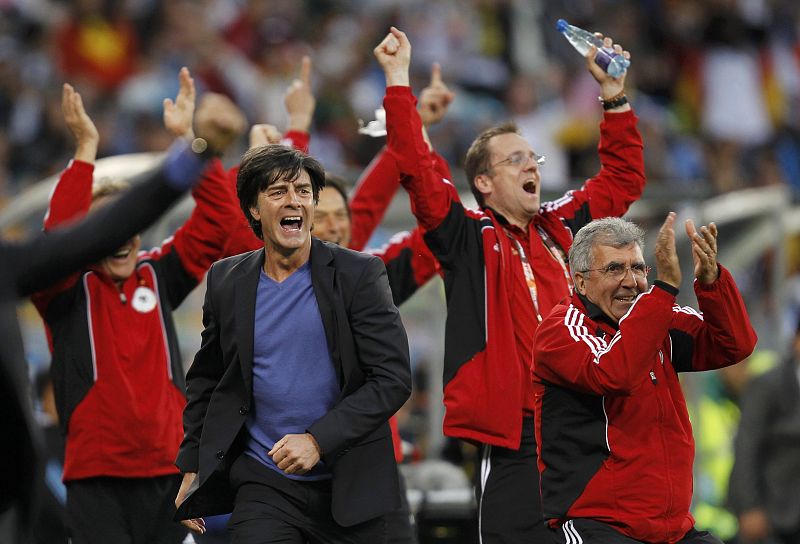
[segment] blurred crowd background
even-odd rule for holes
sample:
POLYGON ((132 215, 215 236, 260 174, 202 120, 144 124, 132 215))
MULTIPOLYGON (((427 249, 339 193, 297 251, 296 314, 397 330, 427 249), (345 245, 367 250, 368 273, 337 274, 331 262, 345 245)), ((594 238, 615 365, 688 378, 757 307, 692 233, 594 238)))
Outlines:
POLYGON ((68 80, 82 93, 87 109, 100 124, 102 139, 100 156, 163 149, 166 137, 161 127, 161 100, 177 91, 176 73, 183 64, 191 68, 200 89, 230 94, 252 122, 283 123, 281 96, 305 53, 313 56, 317 106, 312 150, 330 169, 346 173, 363 168, 376 150, 356 133, 357 119, 371 120, 383 96, 384 79, 370 52, 391 23, 406 30, 412 40, 415 89, 425 85, 433 62, 441 62, 445 80, 459 97, 434 139, 438 149, 456 166, 476 132, 502 118, 515 117, 548 158, 545 187, 560 189, 595 172, 598 110, 594 83, 582 67, 582 61, 554 29, 557 18, 610 35, 633 53, 633 66, 627 85, 645 134, 650 185, 705 196, 744 187, 785 184, 800 192, 800 50, 797 1, 789 0, 565 0, 560 2, 503 0, 338 0, 72 0, 1 0, 0 5, 0 187, 5 199, 61 168, 71 152, 60 115, 60 84, 68 80))
MULTIPOLYGON (((724 512, 724 496, 733 459, 732 442, 738 420, 737 398, 750 378, 771 368, 787 351, 800 308, 800 220, 794 216, 800 193, 800 3, 793 0, 155 0, 0 0, 0 217, 41 180, 62 171, 75 149, 61 117, 61 83, 70 82, 80 93, 101 134, 99 157, 164 150, 171 140, 162 124, 162 99, 176 96, 180 66, 190 68, 199 90, 227 93, 245 113, 250 123, 269 123, 286 128, 283 93, 297 73, 302 55, 311 55, 317 107, 311 132, 310 152, 332 171, 354 181, 383 144, 383 139, 358 134, 359 121, 373 120, 386 84, 371 51, 392 24, 407 32, 413 46, 412 85, 417 93, 428 83, 432 63, 440 62, 445 82, 457 95, 445 119, 430 131, 435 148, 451 163, 457 188, 469 192, 460 165, 469 144, 481 129, 514 118, 537 152, 548 157, 542 176, 545 193, 557 196, 597 172, 598 124, 601 118, 597 87, 580 58, 554 28, 557 19, 609 35, 631 52, 632 64, 627 80, 628 95, 641 122, 648 187, 631 215, 649 227, 659 224, 669 208, 721 224, 721 261, 731 266, 753 315, 761 341, 752 361, 735 371, 687 379, 698 445, 695 512, 699 521, 728 538, 736 533, 736 520, 724 512)), ((441 363, 444 311, 441 285, 433 282, 403 308, 415 366, 415 391, 400 420, 411 463, 446 457, 469 472, 469 453, 441 437, 441 363)), ((26 344, 33 375, 47 368, 50 358, 41 325, 30 307, 22 307, 26 344)), ((188 365, 199 341, 202 291, 177 315, 188 365)), ((372 244, 413 223, 404 194, 372 244)), ((410 487, 448 487, 448 478, 435 471, 410 482, 410 487)), ((4 236, 22 235, 41 225, 41 215, 7 229, 4 236)), ((232 166, 246 143, 224 161, 232 166)))

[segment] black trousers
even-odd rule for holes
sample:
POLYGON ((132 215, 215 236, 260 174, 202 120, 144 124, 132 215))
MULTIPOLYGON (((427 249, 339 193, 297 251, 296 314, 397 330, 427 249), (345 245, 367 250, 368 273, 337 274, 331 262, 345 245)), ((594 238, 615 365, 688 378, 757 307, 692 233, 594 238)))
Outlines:
POLYGON ((275 543, 296 544, 383 544, 387 543, 386 522, 383 516, 348 528, 341 526, 334 521, 331 512, 331 480, 306 482, 289 479, 264 466, 256 460, 243 454, 231 466, 230 483, 237 489, 234 510, 229 523, 233 536, 231 544, 271 544, 275 543))
POLYGON ((410 508, 407 498, 405 478, 398 468, 398 476, 400 488, 401 507, 398 509, 385 515, 387 527, 388 544, 416 544, 417 542, 415 523, 410 508))
MULTIPOLYGON (((643 542, 626 536, 607 524, 588 519, 574 519, 567 522, 562 526, 553 530, 555 542, 566 544, 643 544, 643 542)), ((698 531, 693 528, 685 534, 678 544, 723 544, 722 541, 707 531, 698 531)))
POLYGON ((482 544, 514 544, 522 542, 529 544, 551 543, 553 539, 551 533, 544 525, 542 511, 533 418, 524 418, 520 450, 514 450, 487 445, 482 445, 480 449, 480 470, 476 472, 475 490, 478 509, 478 526, 482 544))
POLYGON ((172 519, 175 511, 174 501, 180 485, 181 475, 150 478, 124 478, 102 477, 77 480, 67 483, 67 522, 72 544, 181 544, 185 538, 188 530, 172 519))

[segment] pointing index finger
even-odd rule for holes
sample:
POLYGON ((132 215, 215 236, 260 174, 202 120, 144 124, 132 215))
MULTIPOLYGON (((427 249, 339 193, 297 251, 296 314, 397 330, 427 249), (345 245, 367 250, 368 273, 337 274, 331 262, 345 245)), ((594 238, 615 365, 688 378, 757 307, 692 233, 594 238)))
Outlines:
POLYGON ((300 79, 306 86, 310 85, 311 70, 312 66, 310 57, 308 55, 304 55, 301 60, 300 79))
POLYGON ((436 86, 442 84, 441 71, 441 67, 438 62, 434 62, 432 66, 431 75, 431 86, 436 86))

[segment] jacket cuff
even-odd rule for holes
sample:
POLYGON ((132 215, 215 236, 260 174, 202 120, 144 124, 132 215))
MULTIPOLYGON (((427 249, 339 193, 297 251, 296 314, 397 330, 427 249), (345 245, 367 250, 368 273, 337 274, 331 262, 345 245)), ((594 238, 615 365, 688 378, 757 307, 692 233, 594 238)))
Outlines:
POLYGON ((390 86, 386 88, 386 93, 385 91, 386 96, 413 96, 412 91, 410 86, 390 86))
POLYGON ((199 179, 208 161, 211 157, 198 154, 193 151, 189 142, 182 138, 178 138, 170 147, 165 158, 164 169, 164 177, 168 186, 175 190, 183 191, 193 186, 199 179))
POLYGON ((90 163, 76 159, 71 159, 69 163, 67 168, 78 171, 80 173, 89 175, 93 175, 95 167, 94 163, 90 163))
POLYGON ((635 124, 638 120, 638 118, 632 109, 622 112, 615 112, 605 111, 603 115, 603 123, 606 125, 622 125, 635 124))
POLYGON ((732 277, 729 271, 725 268, 719 263, 717 263, 718 271, 718 276, 716 280, 710 284, 705 284, 699 281, 695 277, 694 284, 696 290, 705 291, 713 291, 717 289, 720 285, 722 281, 732 281, 732 277))
POLYGON ((653 284, 655 288, 658 287, 665 291, 676 298, 679 293, 679 289, 663 281, 659 280, 655 280, 653 284))
POLYGON ((192 472, 197 473, 199 469, 199 449, 181 449, 178 454, 174 465, 183 473, 192 472))

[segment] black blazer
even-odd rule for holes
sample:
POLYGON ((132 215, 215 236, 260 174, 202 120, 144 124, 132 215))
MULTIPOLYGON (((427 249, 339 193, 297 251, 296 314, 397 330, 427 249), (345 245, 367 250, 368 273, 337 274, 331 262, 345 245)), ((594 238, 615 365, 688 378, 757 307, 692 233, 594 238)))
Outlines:
MULTIPOLYGON (((397 309, 393 304, 384 264, 377 258, 312 238, 310 261, 312 282, 341 391, 337 404, 309 428, 322 449, 323 459, 332 469, 332 515, 338 524, 350 527, 400 507, 397 474, 387 419, 401 407, 410 394, 411 382, 407 338, 397 309)), ((241 451, 247 433, 244 424, 252 402, 252 369, 255 299, 265 253, 263 249, 220 260, 208 271, 201 346, 187 374, 187 404, 184 414, 184 437, 176 463, 182 472, 198 472, 195 482, 177 513, 176 520, 232 512, 234 496, 228 481, 228 470, 241 451)), ((298 331, 298 341, 302 341, 302 331, 298 331)))

